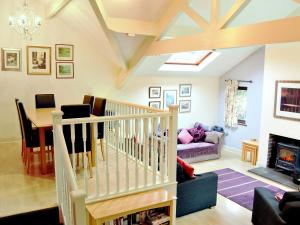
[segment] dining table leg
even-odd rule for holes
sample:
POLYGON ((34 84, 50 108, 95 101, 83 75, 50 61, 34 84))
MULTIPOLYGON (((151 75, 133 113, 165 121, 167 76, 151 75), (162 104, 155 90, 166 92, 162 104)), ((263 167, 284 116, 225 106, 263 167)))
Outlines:
POLYGON ((46 160, 45 143, 45 129, 44 127, 40 127, 39 130, 39 135, 40 147, 41 163, 41 172, 42 174, 46 174, 47 173, 46 160))

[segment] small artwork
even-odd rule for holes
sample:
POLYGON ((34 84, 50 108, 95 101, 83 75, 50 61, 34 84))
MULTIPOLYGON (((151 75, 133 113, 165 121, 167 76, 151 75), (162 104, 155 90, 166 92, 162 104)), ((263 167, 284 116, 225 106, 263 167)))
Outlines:
POLYGON ((275 95, 275 102, 274 117, 287 119, 294 120, 300 120, 300 81, 276 81, 275 95))
POLYGON ((159 101, 150 101, 149 103, 149 107, 156 108, 156 109, 160 109, 161 107, 161 102, 159 101))
POLYGON ((191 112, 191 100, 180 100, 179 103, 179 112, 182 113, 186 113, 191 112))
POLYGON ((1 49, 2 67, 1 65, 2 71, 21 71, 21 49, 13 49, 7 48, 3 48, 1 49))
POLYGON ((177 104, 177 90, 164 90, 164 95, 163 102, 164 102, 163 106, 165 106, 162 108, 167 109, 169 105, 172 105, 177 104))
POLYGON ((32 75, 50 75, 51 73, 51 47, 30 46, 29 46, 27 46, 27 74, 32 75))
POLYGON ((73 45, 63 44, 56 44, 55 47, 55 56, 57 61, 73 61, 74 59, 74 47, 73 45))
POLYGON ((149 87, 149 98, 160 98, 161 96, 161 87, 149 87))
POLYGON ((179 96, 182 97, 189 97, 191 96, 191 92, 192 86, 191 84, 180 84, 179 87, 179 96))
POLYGON ((74 66, 73 62, 56 62, 56 78, 59 79, 70 79, 74 78, 74 66))

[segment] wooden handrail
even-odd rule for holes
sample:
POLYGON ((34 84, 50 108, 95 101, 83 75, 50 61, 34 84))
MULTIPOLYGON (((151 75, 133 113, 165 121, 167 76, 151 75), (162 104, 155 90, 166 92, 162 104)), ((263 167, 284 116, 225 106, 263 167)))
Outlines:
POLYGON ((141 109, 148 110, 152 112, 166 112, 165 110, 153 108, 151 107, 141 105, 132 103, 119 101, 115 100, 107 99, 108 102, 111 103, 125 105, 138 108, 141 109))

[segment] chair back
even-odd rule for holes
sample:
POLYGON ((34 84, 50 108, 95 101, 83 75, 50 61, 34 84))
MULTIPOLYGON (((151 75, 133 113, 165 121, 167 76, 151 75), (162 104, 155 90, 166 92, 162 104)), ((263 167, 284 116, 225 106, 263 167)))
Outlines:
POLYGON ((90 107, 91 111, 93 108, 94 100, 94 96, 86 95, 84 95, 83 104, 89 104, 91 108, 90 107))
POLYGON ((36 108, 55 108, 55 99, 54 94, 36 94, 35 97, 36 108))
POLYGON ((18 106, 20 115, 21 127, 23 134, 25 138, 26 146, 29 147, 32 145, 32 127, 31 122, 28 118, 27 116, 22 102, 18 101, 18 106))
MULTIPOLYGON (((94 106, 93 108, 93 112, 92 114, 96 116, 105 116, 106 99, 102 98, 95 98, 94 106)), ((102 122, 103 123, 98 123, 98 139, 103 139, 104 135, 104 123, 102 122)))
MULTIPOLYGON (((63 105, 61 106, 61 110, 63 113, 63 119, 78 118, 90 117, 91 110, 90 109, 90 105, 88 104, 81 104, 77 105, 63 105)), ((84 152, 83 132, 81 124, 76 124, 75 127, 75 138, 74 145, 75 143, 75 148, 74 153, 84 152)), ((63 131, 65 139, 69 154, 72 154, 73 146, 72 147, 71 134, 71 129, 70 125, 64 125, 63 127, 63 131)), ((90 124, 86 124, 86 138, 87 136, 86 145, 86 151, 91 151, 91 135, 90 124)))
POLYGON ((15 98, 15 102, 17 110, 19 123, 21 132, 22 140, 24 137, 24 133, 22 128, 21 117, 19 108, 18 104, 19 100, 18 98, 15 98))

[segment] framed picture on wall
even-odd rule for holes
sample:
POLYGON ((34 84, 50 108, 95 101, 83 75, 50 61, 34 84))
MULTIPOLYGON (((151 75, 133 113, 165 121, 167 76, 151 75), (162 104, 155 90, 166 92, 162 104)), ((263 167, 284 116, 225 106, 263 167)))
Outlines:
POLYGON ((274 113, 274 117, 279 118, 294 120, 300 121, 300 81, 276 81, 275 94, 275 102, 274 113))
POLYGON ((159 101, 150 101, 149 103, 149 107, 160 109, 161 107, 161 102, 159 101))
POLYGON ((191 112, 191 100, 180 100, 179 103, 179 112, 182 113, 186 113, 191 112))
POLYGON ((73 62, 56 62, 56 78, 59 79, 70 79, 74 78, 74 66, 73 62))
POLYGON ((177 90, 164 90, 163 101, 163 108, 166 109, 167 109, 169 105, 172 105, 177 104, 177 90))
POLYGON ((73 45, 65 44, 56 44, 55 47, 55 57, 57 61, 73 61, 74 59, 74 47, 73 45))
POLYGON ((33 46, 27 46, 27 74, 30 75, 51 75, 51 47, 33 46))
POLYGON ((1 50, 2 65, 1 67, 2 71, 21 71, 21 49, 3 48, 1 50))
POLYGON ((149 98, 160 98, 161 96, 161 87, 155 86, 157 87, 149 87, 149 98))
POLYGON ((190 97, 191 95, 192 85, 190 84, 180 84, 179 87, 179 96, 182 97, 190 97))

